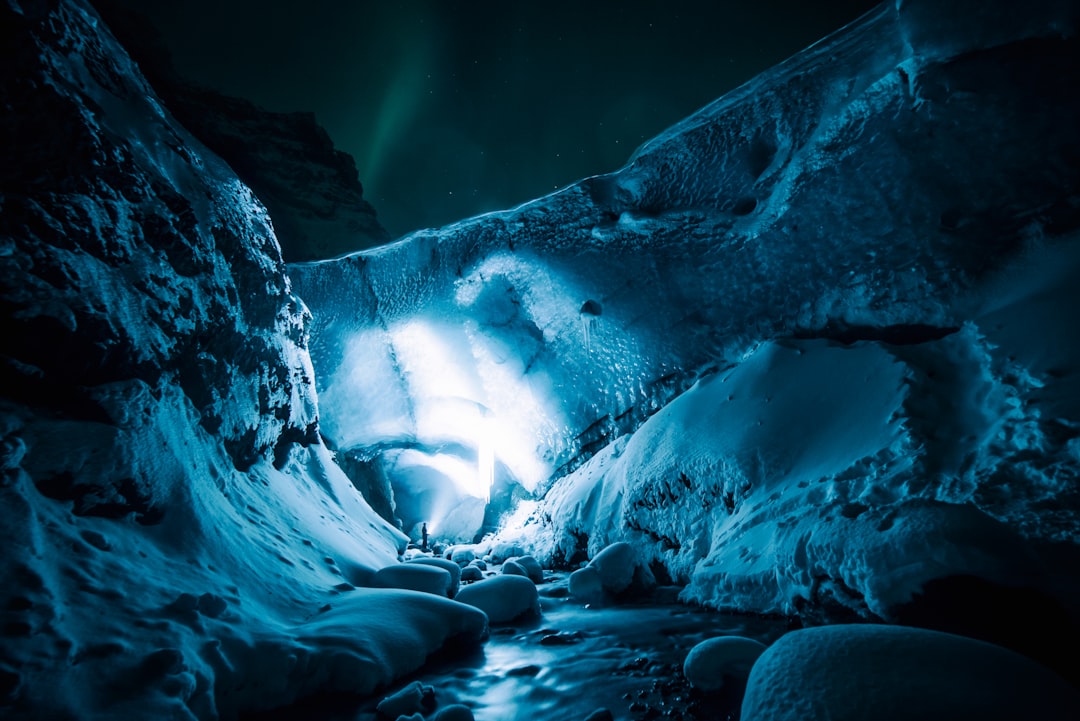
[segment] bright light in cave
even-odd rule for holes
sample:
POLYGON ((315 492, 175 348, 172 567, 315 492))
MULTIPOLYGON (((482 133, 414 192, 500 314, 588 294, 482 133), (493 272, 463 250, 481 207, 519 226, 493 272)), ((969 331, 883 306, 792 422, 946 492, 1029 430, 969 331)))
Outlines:
POLYGON ((488 499, 497 466, 505 466, 517 481, 530 490, 551 471, 538 456, 539 435, 547 430, 551 415, 542 393, 533 392, 534 379, 522 374, 522 369, 508 364, 495 346, 497 342, 475 328, 448 323, 418 320, 389 328, 389 343, 405 383, 417 442, 426 445, 459 444, 477 452, 478 462, 472 495, 488 499))
POLYGON ((480 527, 496 480, 519 484, 530 492, 552 471, 542 449, 556 431, 560 415, 553 405, 551 381, 543 371, 526 369, 515 354, 507 353, 507 344, 517 340, 499 335, 503 328, 453 321, 451 315, 432 312, 422 318, 358 332, 344 344, 341 364, 321 393, 321 408, 327 435, 342 449, 378 449, 386 469, 394 479, 398 513, 411 533, 413 524, 425 522, 443 538, 471 539, 480 527))
POLYGON ((491 488, 494 484, 495 468, 495 460, 496 456, 493 429, 493 420, 486 411, 482 411, 480 420, 477 426, 477 435, 478 455, 476 485, 473 494, 484 498, 485 502, 490 501, 491 488))

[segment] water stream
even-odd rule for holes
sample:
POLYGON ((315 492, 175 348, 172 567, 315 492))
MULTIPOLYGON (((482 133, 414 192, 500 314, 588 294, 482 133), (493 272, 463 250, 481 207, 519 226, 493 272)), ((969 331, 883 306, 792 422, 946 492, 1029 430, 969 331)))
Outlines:
POLYGON ((566 596, 567 574, 547 571, 545 581, 540 587, 543 617, 520 624, 493 628, 490 638, 482 647, 466 654, 436 660, 375 698, 359 703, 345 699, 326 699, 259 717, 261 721, 281 721, 301 718, 319 721, 375 721, 375 706, 382 697, 415 680, 434 688, 438 707, 457 702, 471 707, 477 721, 582 721, 598 708, 608 708, 616 720, 658 719, 709 720, 737 719, 742 688, 733 688, 708 697, 690 689, 681 675, 682 662, 690 649, 700 641, 719 635, 740 635, 771 643, 787 630, 786 621, 720 613, 673 603, 587 607, 566 596))

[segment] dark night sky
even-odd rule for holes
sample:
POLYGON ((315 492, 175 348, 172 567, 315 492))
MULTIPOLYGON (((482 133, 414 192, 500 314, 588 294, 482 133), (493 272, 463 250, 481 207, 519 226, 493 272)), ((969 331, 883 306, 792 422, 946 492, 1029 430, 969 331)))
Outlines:
POLYGON ((510 207, 587 176, 618 169, 639 144, 731 89, 852 20, 878 3, 873 0, 628 1, 518 2, 507 0, 190 0, 166 3, 124 0, 153 20, 163 33, 178 70, 187 78, 278 111, 312 110, 338 146, 355 157, 367 199, 375 205, 384 226, 395 236, 417 228, 441 225, 485 211, 510 207))

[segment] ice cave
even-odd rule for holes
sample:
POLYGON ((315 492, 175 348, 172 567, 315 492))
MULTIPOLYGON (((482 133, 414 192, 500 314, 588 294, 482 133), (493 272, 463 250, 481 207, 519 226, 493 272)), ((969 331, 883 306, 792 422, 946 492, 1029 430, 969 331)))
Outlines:
POLYGON ((1071 0, 890 0, 644 142, 623 164, 521 205, 389 239, 356 187, 327 190, 341 160, 308 116, 284 116, 186 85, 159 64, 106 0, 7 0, 0 9, 4 157, 0 189, 0 287, 4 333, 0 411, 0 615, 0 717, 13 719, 686 720, 1080 719, 1080 483, 1080 5, 1071 0), (297 237, 314 238, 310 257, 283 256, 297 237), (361 231, 378 241, 369 250, 343 252, 361 231))

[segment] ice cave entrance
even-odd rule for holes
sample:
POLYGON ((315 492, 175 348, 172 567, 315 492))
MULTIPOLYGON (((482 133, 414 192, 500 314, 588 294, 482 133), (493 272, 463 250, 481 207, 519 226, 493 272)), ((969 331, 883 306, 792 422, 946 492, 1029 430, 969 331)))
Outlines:
POLYGON ((319 398, 327 421, 325 431, 339 449, 373 460, 393 494, 394 515, 410 537, 417 539, 425 522, 432 537, 445 542, 470 542, 485 530, 491 530, 513 502, 531 493, 552 471, 537 451, 551 423, 550 389, 538 384, 536 373, 526 373, 515 353, 507 351, 511 343, 449 318, 429 317, 362 331, 346 342, 342 365, 319 398))

